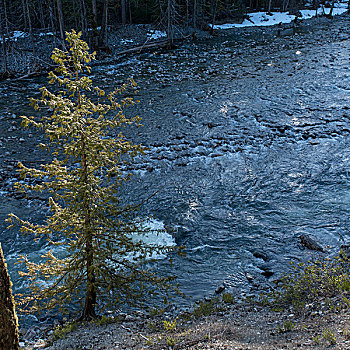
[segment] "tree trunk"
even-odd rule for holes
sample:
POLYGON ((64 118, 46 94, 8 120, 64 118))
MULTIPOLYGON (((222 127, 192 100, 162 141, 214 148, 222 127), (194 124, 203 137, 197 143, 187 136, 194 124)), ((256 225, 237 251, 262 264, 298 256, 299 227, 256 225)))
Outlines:
POLYGON ((193 26, 196 31, 197 28, 197 0, 194 0, 193 7, 193 26))
POLYGON ((88 31, 86 9, 85 0, 81 0, 79 1, 81 13, 81 25, 83 36, 86 36, 88 31))
POLYGON ((27 31, 28 26, 27 21, 26 9, 25 2, 26 1, 22 0, 22 7, 24 22, 24 31, 27 31))
POLYGON ((5 8, 2 6, 5 6, 3 3, 1 7, 1 2, 0 5, 0 31, 2 43, 3 58, 4 64, 4 73, 3 77, 5 77, 5 79, 8 75, 8 61, 7 42, 8 36, 5 36, 5 29, 6 15, 5 8))
POLYGON ((167 30, 168 46, 171 47, 173 46, 174 35, 173 34, 173 19, 174 21, 173 15, 174 17, 173 8, 173 0, 168 0, 167 17, 167 30))
POLYGON ((330 11, 328 16, 331 18, 332 18, 334 6, 335 1, 333 0, 332 2, 330 11))
MULTIPOLYGON (((86 193, 84 193, 82 198, 83 202, 84 218, 84 231, 83 233, 85 240, 86 265, 87 281, 85 301, 83 312, 79 320, 90 320, 96 317, 96 303, 97 297, 95 281, 94 262, 93 239, 91 224, 91 212, 90 199, 86 197, 86 193)), ((86 144, 85 137, 83 133, 81 133, 81 157, 82 177, 82 181, 86 186, 88 183, 88 166, 86 156, 86 144)), ((80 105, 80 94, 78 91, 78 105, 80 105)))
POLYGON ((131 1, 128 1, 129 15, 129 23, 132 24, 133 22, 132 18, 132 14, 131 1))
POLYGON ((268 7, 267 12, 270 13, 271 13, 271 6, 272 0, 269 0, 268 3, 268 7))
POLYGON ((108 10, 109 0, 104 0, 103 14, 102 19, 101 28, 99 36, 99 45, 100 47, 104 46, 107 32, 108 24, 108 10))
POLYGON ((97 21, 97 7, 96 0, 92 0, 92 6, 93 18, 92 22, 93 36, 93 48, 94 50, 98 50, 98 33, 97 26, 98 28, 97 21))
MULTIPOLYGON (((86 242, 87 272, 87 283, 85 301, 83 312, 79 320, 90 320, 96 318, 96 304, 97 296, 95 282, 95 276, 93 262, 94 262, 93 251, 92 236, 91 232, 87 233, 86 242)), ((88 225, 90 224, 90 219, 87 215, 85 219, 85 224, 88 225)))
POLYGON ((6 38, 4 34, 1 35, 1 36, 3 44, 2 43, 3 48, 3 52, 4 68, 4 76, 5 78, 9 75, 8 64, 7 45, 6 38))
POLYGON ((33 61, 34 59, 33 65, 35 71, 36 69, 37 63, 36 54, 35 43, 33 34, 32 29, 32 25, 29 6, 28 0, 26 0, 26 8, 27 12, 29 29, 31 41, 32 47, 33 61))
POLYGON ((3 254, 2 249, 0 243, 0 350, 19 350, 19 341, 18 322, 16 314, 15 309, 14 301, 12 295, 10 278, 8 274, 6 265, 3 254))
POLYGON ((59 23, 60 34, 61 38, 62 44, 63 49, 66 50, 65 40, 64 25, 64 20, 62 8, 62 2, 61 0, 57 0, 58 19, 59 23))
POLYGON ((127 15, 127 0, 121 0, 121 16, 122 24, 125 25, 127 21, 126 17, 127 15))
POLYGON ((214 5, 214 0, 212 0, 211 6, 212 8, 212 19, 211 34, 215 33, 214 32, 214 27, 216 16, 217 7, 218 3, 218 0, 215 0, 215 4, 214 5))
MULTIPOLYGON (((49 2, 48 6, 49 8, 49 13, 51 29, 52 33, 55 33, 56 31, 54 19, 54 2, 50 1, 49 2)), ((56 46, 56 35, 53 35, 54 45, 55 48, 56 46)))
POLYGON ((298 8, 298 0, 290 0, 289 5, 289 14, 293 15, 297 15, 298 11, 299 11, 298 8))
MULTIPOLYGON (((42 29, 46 28, 45 21, 44 13, 43 8, 43 1, 41 0, 39 2, 39 17, 41 29, 42 29)), ((46 3, 45 5, 47 5, 46 3)))

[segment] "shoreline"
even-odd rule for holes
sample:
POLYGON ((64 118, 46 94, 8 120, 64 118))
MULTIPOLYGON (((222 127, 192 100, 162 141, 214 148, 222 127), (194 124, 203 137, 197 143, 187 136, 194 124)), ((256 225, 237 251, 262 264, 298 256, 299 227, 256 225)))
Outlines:
MULTIPOLYGON (((46 33, 43 32, 35 34, 37 58, 34 61, 30 49, 31 41, 29 33, 14 31, 12 44, 20 43, 18 48, 14 47, 13 53, 9 53, 8 58, 8 71, 11 76, 6 76, 6 72, 0 71, 0 81, 14 81, 26 79, 37 76, 44 75, 54 68, 50 63, 50 56, 53 49, 59 45, 59 41, 54 34, 50 32, 46 33)), ((99 57, 95 64, 100 66, 118 60, 119 58, 129 54, 133 55, 148 49, 152 50, 167 47, 168 43, 165 32, 158 30, 152 24, 131 24, 123 26, 109 33, 105 48, 99 52, 99 57)), ((182 38, 175 39, 176 42, 210 39, 217 35, 221 36, 233 30, 240 32, 244 32, 247 30, 275 28, 287 29, 286 33, 278 31, 277 36, 282 35, 294 35, 295 19, 297 18, 300 23, 312 20, 319 20, 323 18, 328 18, 322 6, 319 10, 323 9, 323 14, 316 16, 312 14, 317 10, 312 10, 304 9, 300 11, 302 17, 290 15, 286 12, 273 12, 269 13, 261 12, 253 12, 248 14, 249 19, 245 19, 242 23, 207 24, 214 31, 212 32, 190 28, 188 35, 182 38), (287 30, 293 27, 293 33, 287 30)), ((341 7, 335 7, 332 20, 347 13, 346 3, 340 3, 341 7)), ((4 65, 0 58, 0 66, 4 65)))
POLYGON ((94 350, 131 349, 137 350, 146 349, 158 350, 163 349, 181 349, 196 350, 213 349, 217 350, 230 349, 269 350, 284 349, 324 349, 328 347, 343 350, 350 349, 350 316, 348 310, 331 311, 326 308, 324 301, 320 301, 322 305, 320 309, 310 304, 302 313, 296 313, 289 310, 279 311, 273 311, 268 307, 259 305, 254 302, 247 300, 231 304, 220 300, 209 315, 201 315, 194 317, 187 313, 179 316, 151 315, 147 313, 139 312, 132 315, 123 315, 119 320, 104 318, 99 321, 62 328, 61 333, 50 330, 46 338, 41 338, 31 343, 22 343, 22 349, 31 350, 42 348, 49 350, 65 350, 90 349, 94 350), (53 341, 54 334, 59 334, 60 338, 53 341))

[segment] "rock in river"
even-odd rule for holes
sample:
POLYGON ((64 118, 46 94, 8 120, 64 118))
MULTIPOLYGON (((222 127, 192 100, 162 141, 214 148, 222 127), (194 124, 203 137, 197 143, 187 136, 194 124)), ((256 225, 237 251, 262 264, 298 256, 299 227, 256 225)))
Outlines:
POLYGON ((302 245, 308 249, 318 251, 325 252, 325 250, 311 235, 305 234, 301 234, 299 237, 300 240, 302 245))

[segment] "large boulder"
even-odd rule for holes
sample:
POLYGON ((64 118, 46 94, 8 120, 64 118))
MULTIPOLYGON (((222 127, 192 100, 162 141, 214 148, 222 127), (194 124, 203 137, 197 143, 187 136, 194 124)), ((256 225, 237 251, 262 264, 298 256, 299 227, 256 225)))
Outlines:
POLYGON ((15 310, 15 306, 11 290, 12 284, 7 270, 7 266, 5 262, 2 249, 0 243, 0 350, 19 350, 19 341, 18 322, 15 310))

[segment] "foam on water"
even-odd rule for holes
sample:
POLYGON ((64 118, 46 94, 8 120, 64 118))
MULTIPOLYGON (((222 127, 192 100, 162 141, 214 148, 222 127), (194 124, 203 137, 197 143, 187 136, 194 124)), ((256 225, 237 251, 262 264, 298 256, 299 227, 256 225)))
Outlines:
MULTIPOLYGON (((150 219, 141 223, 145 229, 150 231, 142 235, 137 234, 133 234, 132 237, 134 241, 141 241, 151 246, 155 247, 172 247, 176 246, 175 240, 173 236, 166 232, 165 227, 163 222, 155 219, 150 219)), ((166 255, 157 251, 148 257, 150 259, 162 259, 166 258, 166 255)))

